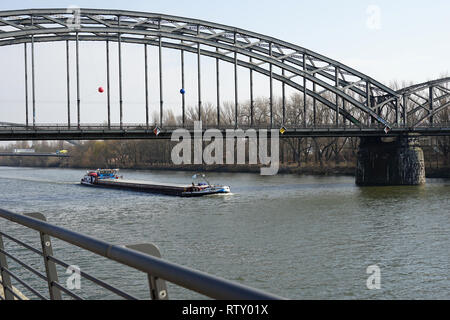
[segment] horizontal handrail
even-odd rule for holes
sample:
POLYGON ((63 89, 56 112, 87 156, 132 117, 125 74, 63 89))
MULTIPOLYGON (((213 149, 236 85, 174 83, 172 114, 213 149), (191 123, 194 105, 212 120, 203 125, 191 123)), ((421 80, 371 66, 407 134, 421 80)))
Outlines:
POLYGON ((68 295, 77 300, 85 300, 82 297, 76 294, 70 290, 66 288, 57 282, 52 281, 51 284, 53 286, 54 286, 68 295))
POLYGON ((23 300, 23 298, 14 291, 13 288, 10 287, 6 285, 5 284, 3 281, 4 280, 0 280, 0 285, 2 285, 4 293, 6 296, 6 291, 9 291, 13 296, 19 300, 23 300))
POLYGON ((0 231, 0 236, 3 236, 8 239, 31 251, 41 256, 43 256, 43 253, 37 249, 34 248, 15 238, 11 236, 0 231))
POLYGON ((15 257, 6 251, 1 249, 0 248, 0 253, 1 253, 10 258, 14 261, 22 266, 36 275, 42 279, 46 281, 48 280, 47 277, 40 272, 33 268, 34 267, 29 266, 25 263, 19 259, 15 257))
POLYGON ((54 237, 84 249, 146 273, 215 299, 240 300, 263 300, 284 299, 281 297, 271 294, 240 284, 172 263, 156 257, 150 256, 128 248, 111 244, 101 240, 57 226, 31 217, 14 213, 7 210, 0 209, 0 217, 54 237))
POLYGON ((9 274, 9 275, 22 285, 31 292, 43 300, 47 300, 47 298, 45 297, 36 290, 33 288, 28 284, 13 273, 8 269, 4 268, 2 268, 2 270, 9 274))
MULTIPOLYGON (((114 293, 126 299, 131 300, 135 300, 139 299, 123 291, 112 286, 107 283, 96 278, 87 273, 84 272, 80 270, 80 276, 114 293)), ((65 268, 71 267, 70 266, 70 265, 52 256, 49 256, 48 259, 65 268)))

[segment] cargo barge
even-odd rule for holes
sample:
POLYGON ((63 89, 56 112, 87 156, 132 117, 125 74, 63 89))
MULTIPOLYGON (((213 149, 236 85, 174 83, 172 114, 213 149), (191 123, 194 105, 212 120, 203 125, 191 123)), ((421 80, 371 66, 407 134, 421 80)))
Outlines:
POLYGON ((95 170, 89 170, 81 180, 81 184, 86 186, 106 188, 127 190, 175 196, 186 197, 196 197, 217 194, 225 194, 231 192, 229 186, 215 185, 211 185, 203 174, 193 176, 193 182, 189 185, 163 183, 157 182, 133 180, 127 180, 120 176, 119 175, 119 169, 99 169, 95 170), (200 179, 206 182, 194 182, 200 179))

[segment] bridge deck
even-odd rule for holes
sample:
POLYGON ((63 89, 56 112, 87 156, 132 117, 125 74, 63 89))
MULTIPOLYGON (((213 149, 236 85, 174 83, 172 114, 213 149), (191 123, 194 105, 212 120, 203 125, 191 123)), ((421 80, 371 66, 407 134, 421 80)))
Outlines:
POLYGON ((156 187, 161 187, 176 188, 183 189, 191 186, 188 184, 180 184, 168 183, 149 181, 136 180, 124 179, 112 180, 106 179, 108 180, 99 180, 98 184, 111 185, 136 186, 141 187, 149 187, 147 186, 156 187))
MULTIPOLYGON (((16 127, 0 126, 0 141, 41 140, 108 140, 131 139, 170 139, 174 131, 182 128, 174 127, 163 127, 157 136, 153 131, 154 127, 136 126, 110 127, 90 126, 72 127, 51 126, 21 127, 16 127)), ((410 128, 393 128, 386 134, 385 128, 380 127, 366 128, 344 127, 291 128, 287 126, 287 131, 279 137, 287 138, 306 137, 336 137, 397 136, 409 134, 415 134, 425 136, 435 136, 450 135, 450 124, 446 125, 410 128)), ((225 138, 227 129, 234 129, 234 127, 224 128, 218 128, 225 138)), ((267 129, 267 127, 254 127, 258 134, 260 129, 267 129)), ((192 135, 195 131, 191 128, 187 129, 192 135)), ((247 126, 240 129, 247 130, 247 126)), ((203 127, 203 132, 208 128, 203 127)), ((267 135, 270 136, 270 130, 267 135)), ((216 127, 211 126, 211 129, 216 127)))
POLYGON ((0 156, 4 156, 21 157, 50 157, 67 158, 71 156, 67 154, 49 153, 25 153, 5 152, 0 152, 0 156))

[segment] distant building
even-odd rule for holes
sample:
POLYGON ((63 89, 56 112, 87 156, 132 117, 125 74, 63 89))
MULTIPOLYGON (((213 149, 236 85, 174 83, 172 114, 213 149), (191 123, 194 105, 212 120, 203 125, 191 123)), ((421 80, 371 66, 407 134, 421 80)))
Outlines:
POLYGON ((13 152, 16 153, 33 153, 36 151, 33 149, 14 149, 13 152))

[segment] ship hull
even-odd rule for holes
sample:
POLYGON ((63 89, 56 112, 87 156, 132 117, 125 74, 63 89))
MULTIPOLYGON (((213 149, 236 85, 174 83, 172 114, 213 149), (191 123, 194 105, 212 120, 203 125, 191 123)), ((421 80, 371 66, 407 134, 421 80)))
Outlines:
POLYGON ((230 188, 227 186, 216 186, 198 187, 158 184, 148 182, 138 181, 105 180, 100 180, 96 182, 85 181, 81 180, 81 185, 86 186, 100 188, 115 189, 149 193, 183 197, 199 197, 217 194, 225 194, 230 193, 230 188))

